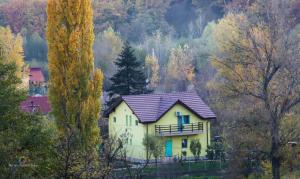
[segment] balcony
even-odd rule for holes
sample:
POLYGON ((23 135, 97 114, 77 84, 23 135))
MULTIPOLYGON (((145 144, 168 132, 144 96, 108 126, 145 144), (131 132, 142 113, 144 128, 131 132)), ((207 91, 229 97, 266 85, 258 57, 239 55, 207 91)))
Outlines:
POLYGON ((199 123, 194 123, 178 125, 179 124, 163 125, 155 125, 155 135, 158 136, 173 136, 190 135, 194 135, 198 134, 203 133, 203 123, 201 122, 197 122, 199 123))

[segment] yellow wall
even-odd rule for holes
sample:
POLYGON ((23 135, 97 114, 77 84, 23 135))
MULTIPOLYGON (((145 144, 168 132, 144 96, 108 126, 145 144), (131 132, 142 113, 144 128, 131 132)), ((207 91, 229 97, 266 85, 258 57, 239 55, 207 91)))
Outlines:
MULTIPOLYGON (((135 121, 139 119, 135 116, 125 102, 122 102, 115 110, 114 112, 110 113, 109 118, 109 136, 119 136, 127 131, 130 133, 131 138, 126 146, 128 157, 139 159, 145 159, 146 155, 146 152, 142 142, 147 130, 147 124, 138 123, 138 126, 136 126, 135 121), (126 127, 126 114, 128 117, 128 124, 126 127), (130 126, 130 124, 129 116, 132 116, 132 121, 130 126), (114 117, 116 117, 116 122, 114 122, 114 117)), ((203 122, 203 126, 204 130, 202 134, 183 136, 161 137, 164 141, 167 139, 172 139, 172 152, 173 156, 181 156, 182 151, 181 144, 183 139, 188 139, 188 146, 186 149, 187 157, 191 157, 193 156, 189 149, 190 144, 192 139, 199 139, 201 144, 202 149, 200 155, 205 157, 207 146, 207 129, 208 131, 208 141, 210 144, 210 122, 207 120, 203 120, 199 118, 187 109, 180 104, 176 104, 173 108, 166 113, 160 120, 155 123, 148 124, 148 129, 149 135, 155 135, 155 125, 162 125, 177 124, 177 117, 175 116, 175 112, 181 112, 182 115, 190 115, 190 123, 196 123, 200 121, 203 122), (208 130, 207 126, 208 124, 208 130)), ((163 157, 165 154, 163 152, 163 157)))
POLYGON ((130 138, 129 136, 128 144, 126 144, 127 152, 127 156, 133 158, 142 159, 146 157, 144 147, 142 143, 146 132, 146 126, 139 122, 137 127, 135 122, 137 118, 132 112, 125 102, 122 102, 116 109, 116 110, 109 115, 109 134, 111 137, 114 136, 120 137, 119 136, 125 133, 129 134, 130 138), (128 123, 126 126, 126 114, 128 117, 128 123), (116 122, 114 122, 114 117, 116 117, 116 122), (130 115, 131 117, 131 126, 130 123, 130 115), (125 131, 127 130, 128 132, 125 131))
POLYGON ((181 136, 164 137, 164 140, 168 139, 172 139, 172 144, 173 142, 172 149, 173 155, 181 156, 182 150, 181 146, 182 140, 183 139, 188 139, 188 146, 186 150, 187 154, 187 157, 191 157, 193 156, 189 149, 190 144, 192 139, 199 139, 201 144, 201 156, 205 156, 206 155, 207 143, 207 129, 206 127, 208 123, 208 141, 210 145, 210 122, 207 120, 203 120, 198 117, 183 106, 179 104, 177 104, 171 109, 158 121, 149 125, 149 133, 151 134, 155 134, 155 125, 163 125, 176 124, 178 123, 177 118, 175 115, 175 112, 179 112, 183 115, 190 115, 190 123, 204 122, 203 123, 203 129, 204 129, 203 133, 195 135, 181 136))

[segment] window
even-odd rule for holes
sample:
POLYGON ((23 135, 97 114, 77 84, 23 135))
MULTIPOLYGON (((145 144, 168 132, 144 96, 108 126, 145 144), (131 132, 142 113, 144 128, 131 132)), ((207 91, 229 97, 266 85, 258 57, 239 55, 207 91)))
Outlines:
POLYGON ((135 121, 136 126, 138 126, 138 120, 135 121))
POLYGON ((132 145, 132 139, 128 140, 130 141, 130 145, 132 145))
POLYGON ((187 148, 188 144, 187 145, 188 141, 187 139, 182 139, 182 148, 187 148))
POLYGON ((113 117, 113 122, 116 123, 116 117, 113 117))
POLYGON ((190 116, 189 115, 186 115, 182 116, 182 123, 185 124, 189 124, 190 122, 190 116))
POLYGON ((126 126, 128 126, 128 115, 126 115, 126 126))
POLYGON ((132 123, 132 116, 130 114, 129 119, 129 124, 131 127, 132 123))

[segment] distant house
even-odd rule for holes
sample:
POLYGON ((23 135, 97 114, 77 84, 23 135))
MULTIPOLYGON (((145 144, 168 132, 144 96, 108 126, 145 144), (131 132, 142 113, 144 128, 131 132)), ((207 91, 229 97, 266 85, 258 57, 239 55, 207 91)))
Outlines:
POLYGON ((45 81, 45 77, 44 76, 41 68, 30 68, 29 77, 29 93, 30 95, 34 95, 38 94, 41 95, 45 95, 47 92, 47 85, 45 81))
POLYGON ((51 110, 50 103, 49 105, 48 97, 46 96, 29 96, 25 101, 21 102, 20 106, 21 108, 24 112, 33 113, 40 113, 44 115, 47 115, 51 110))
POLYGON ((170 159, 170 158, 183 156, 188 158, 193 156, 190 150, 190 144, 192 140, 196 139, 200 141, 202 147, 200 156, 205 156, 207 147, 210 143, 211 138, 210 131, 211 125, 210 120, 217 117, 214 113, 201 99, 195 92, 184 92, 180 93, 151 94, 122 96, 119 101, 114 104, 106 113, 109 123, 109 136, 115 136, 119 137, 126 132, 131 134, 126 145, 127 155, 130 159, 145 160, 146 158, 146 150, 142 143, 145 135, 154 135, 159 137, 163 140, 164 146, 164 155, 163 159, 170 159))

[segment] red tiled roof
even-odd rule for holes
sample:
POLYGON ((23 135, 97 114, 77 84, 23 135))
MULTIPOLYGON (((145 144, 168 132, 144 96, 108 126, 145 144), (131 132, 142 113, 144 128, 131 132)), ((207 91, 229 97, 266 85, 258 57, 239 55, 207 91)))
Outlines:
POLYGON ((48 114, 51 110, 51 109, 50 105, 48 101, 48 97, 46 96, 29 96, 25 101, 21 102, 20 106, 23 111, 29 113, 37 111, 43 114, 48 114))
POLYGON ((41 68, 30 68, 30 81, 34 81, 41 82, 45 81, 45 79, 41 68))
POLYGON ((207 106, 197 94, 196 92, 180 92, 178 93, 172 93, 154 94, 136 95, 122 96, 120 101, 117 102, 114 107, 109 110, 107 114, 108 114, 123 101, 128 105, 141 122, 154 122, 158 120, 171 108, 176 104, 180 104, 184 106, 198 116, 204 119, 209 119, 216 118, 216 116, 212 110, 207 106))

